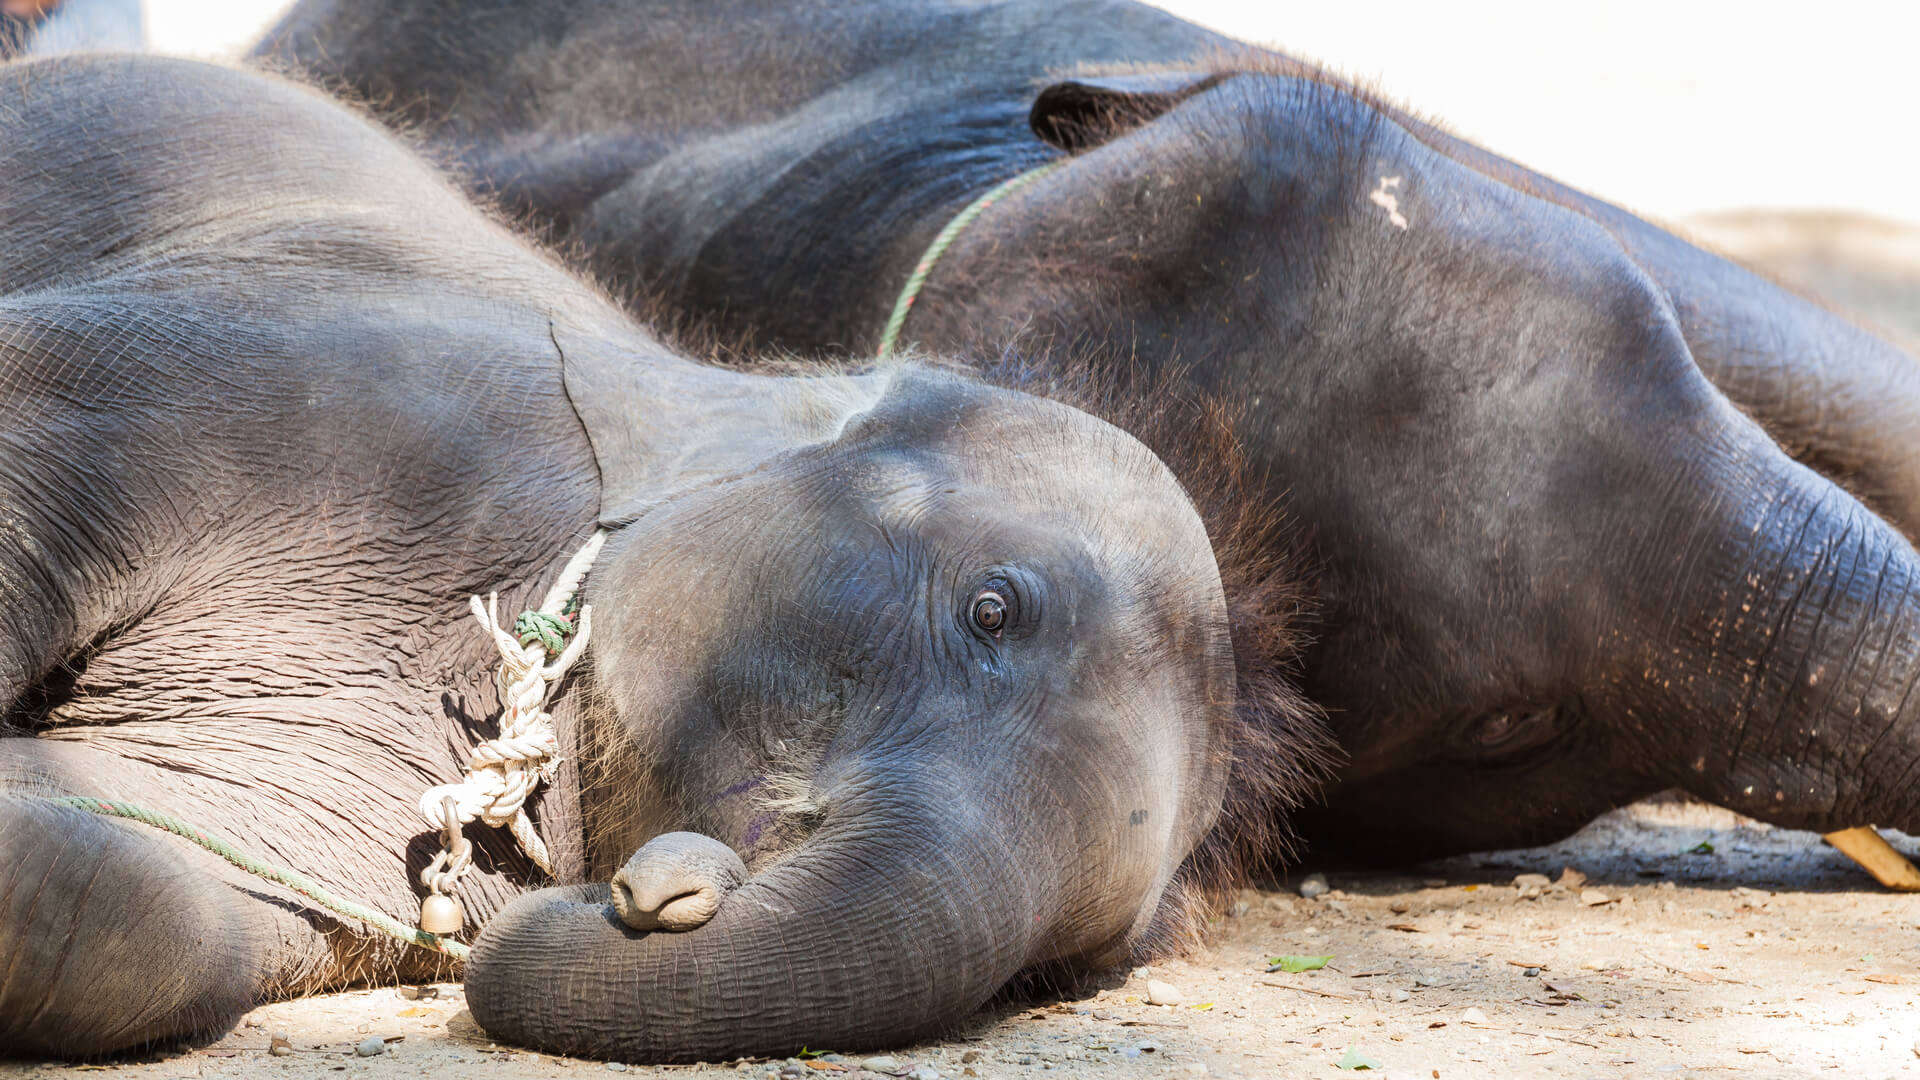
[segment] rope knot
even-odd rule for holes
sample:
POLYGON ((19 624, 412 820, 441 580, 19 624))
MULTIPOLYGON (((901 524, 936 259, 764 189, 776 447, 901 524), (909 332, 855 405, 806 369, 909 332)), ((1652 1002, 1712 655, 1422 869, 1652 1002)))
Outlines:
MULTIPOLYGON (((418 805, 425 822, 454 836, 459 826, 477 819, 508 830, 537 867, 552 876, 549 851, 534 828, 524 804, 542 782, 550 781, 559 762, 559 744, 547 706, 556 686, 583 654, 591 633, 591 606, 580 603, 579 590, 607 535, 599 530, 568 563, 541 605, 514 618, 510 632, 498 619, 498 593, 470 597, 470 608, 501 658, 495 679, 502 703, 498 737, 481 742, 470 753, 464 780, 428 789, 418 805)), ((420 878, 433 894, 447 893, 472 864, 471 845, 450 842, 420 878)))
POLYGON ((558 656, 564 649, 568 638, 576 631, 573 619, 570 614, 551 614, 535 609, 530 609, 518 615, 513 626, 513 633, 521 646, 529 646, 539 643, 549 657, 558 656))

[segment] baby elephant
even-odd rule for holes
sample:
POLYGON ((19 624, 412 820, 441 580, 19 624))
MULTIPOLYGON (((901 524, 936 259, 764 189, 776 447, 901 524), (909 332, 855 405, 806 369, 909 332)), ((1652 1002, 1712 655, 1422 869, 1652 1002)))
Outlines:
POLYGON ((918 366, 804 378, 704 367, 669 353, 595 291, 489 219, 394 138, 312 91, 268 78, 179 61, 98 55, 21 63, 4 80, 0 150, 0 443, 0 1054, 76 1057, 222 1033, 259 1001, 361 982, 446 974, 447 959, 374 936, 171 835, 53 801, 70 795, 118 799, 174 816, 400 919, 420 910, 416 882, 442 838, 415 807, 424 790, 459 780, 473 746, 494 734, 496 642, 464 617, 469 595, 499 591, 509 612, 531 604, 597 529, 609 533, 578 594, 586 658, 547 701, 556 731, 543 778, 528 819, 558 882, 609 882, 550 889, 504 833, 468 826, 475 861, 455 890, 481 932, 466 971, 473 1015, 497 1038, 555 1051, 665 1062, 897 1043, 954 1023, 1022 972, 1068 973, 1123 961, 1165 937, 1199 877, 1237 753, 1258 736, 1268 771, 1285 771, 1282 715, 1258 730, 1238 713, 1228 604, 1203 520, 1160 460, 1119 429, 1064 405, 918 366))

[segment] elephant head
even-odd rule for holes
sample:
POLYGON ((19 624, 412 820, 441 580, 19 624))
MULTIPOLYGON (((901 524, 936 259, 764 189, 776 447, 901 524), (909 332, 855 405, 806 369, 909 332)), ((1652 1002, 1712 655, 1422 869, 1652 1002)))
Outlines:
POLYGON ((571 392, 611 478, 676 442, 674 485, 606 483, 611 536, 588 588, 595 612, 585 797, 598 870, 613 882, 532 893, 504 909, 478 939, 467 981, 474 1015, 495 1036, 552 1050, 665 1061, 790 1052, 805 1043, 849 1049, 907 1039, 960 1018, 1020 973, 1071 971, 1121 961, 1153 931, 1176 874, 1217 817, 1228 775, 1235 692, 1227 608, 1203 523, 1165 465, 1126 433, 1062 405, 919 367, 798 381, 700 370, 701 390, 623 392, 624 382, 664 376, 590 364, 563 338, 571 392), (632 406, 644 398, 720 417, 693 435, 632 406), (786 416, 774 446, 725 415, 786 416))

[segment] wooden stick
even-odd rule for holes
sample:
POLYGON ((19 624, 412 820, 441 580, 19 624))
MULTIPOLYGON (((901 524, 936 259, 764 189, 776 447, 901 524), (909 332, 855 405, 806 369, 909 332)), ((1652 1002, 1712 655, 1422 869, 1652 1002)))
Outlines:
POLYGON ((1897 891, 1920 892, 1920 870, 1896 850, 1871 826, 1863 826, 1825 834, 1824 840, 1863 867, 1883 886, 1897 891))
POLYGON ((1262 980, 1261 985, 1291 990, 1331 999, 1350 1002, 1364 1000, 1350 996, 1332 993, 1312 988, 1283 983, 1262 980))

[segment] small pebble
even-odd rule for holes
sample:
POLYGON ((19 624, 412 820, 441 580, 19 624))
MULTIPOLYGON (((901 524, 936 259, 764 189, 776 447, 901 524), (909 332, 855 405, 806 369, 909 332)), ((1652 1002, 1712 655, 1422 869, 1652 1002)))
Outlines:
POLYGON ((1410 1001, 1411 993, 1407 990, 1402 988, 1393 990, 1390 996, 1392 1001, 1399 1003, 1404 1003, 1410 1001))
POLYGON ((383 1039, 378 1036, 370 1036, 356 1046, 355 1052, 358 1056, 367 1057, 378 1056, 386 1051, 386 1045, 383 1039))
POLYGON ((618 1062, 608 1062, 605 1066, 606 1070, 614 1072, 624 1072, 628 1070, 628 1065, 618 1062))
POLYGON ((1172 1006, 1180 1004, 1184 1001, 1184 997, 1180 990, 1168 983, 1158 980, 1149 980, 1147 987, 1147 1000, 1149 1004, 1164 1006, 1172 1006))
POLYGON ((290 1041, 290 1032, 285 1029, 276 1029, 270 1033, 270 1039, 280 1041, 290 1041))
POLYGON ((291 1056, 294 1051, 289 1041, 283 1038, 276 1037, 271 1040, 269 1052, 271 1056, 291 1056))
POLYGON ((1315 873, 1307 876, 1300 884, 1297 891, 1304 898, 1313 899, 1325 894, 1331 890, 1325 874, 1315 873))
POLYGON ((1476 1007, 1469 1007, 1461 1014, 1460 1022, 1470 1024, 1488 1024, 1488 1018, 1484 1011, 1476 1007))
POLYGON ((961 1057, 962 1064, 970 1064, 981 1059, 983 1055, 980 1050, 973 1050, 971 1049, 964 1052, 961 1057))
POLYGON ((1532 873, 1523 873, 1512 879, 1520 899, 1537 899, 1552 886, 1551 879, 1542 874, 1532 873))
POLYGON ((1611 902, 1612 898, 1602 891, 1593 889, 1583 889, 1579 895, 1580 902, 1587 906, 1601 906, 1611 902))
POLYGON ((907 1073, 907 1080, 940 1080, 940 1072, 930 1065, 920 1064, 907 1073))
POLYGON ((1523 970, 1523 976, 1531 978, 1538 978, 1541 974, 1541 968, 1537 967, 1528 967, 1523 970))
POLYGON ((882 1055, 867 1058, 861 1063, 861 1067, 869 1071, 890 1073, 897 1071, 900 1067, 900 1063, 896 1057, 882 1055))

